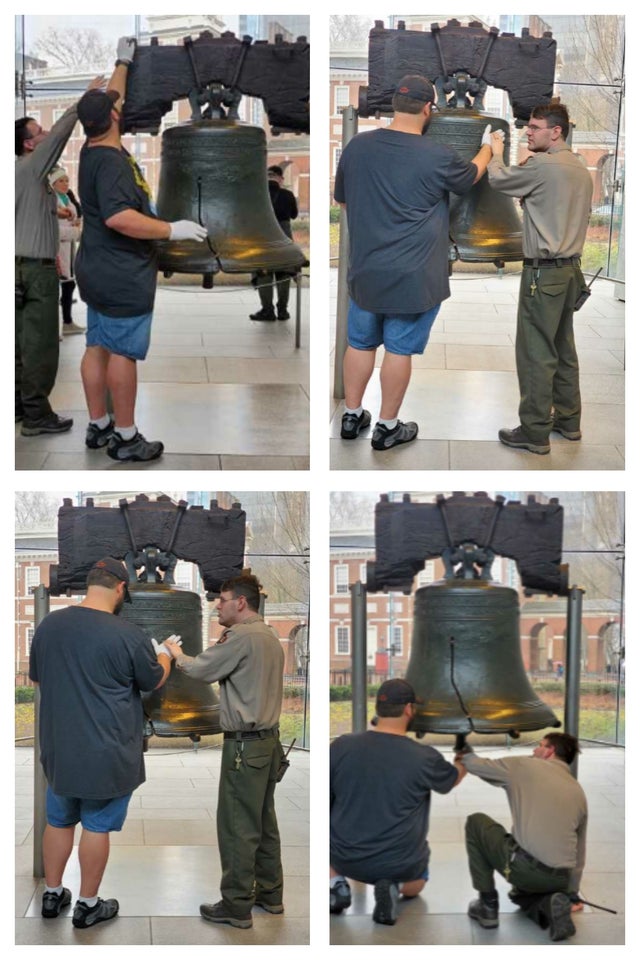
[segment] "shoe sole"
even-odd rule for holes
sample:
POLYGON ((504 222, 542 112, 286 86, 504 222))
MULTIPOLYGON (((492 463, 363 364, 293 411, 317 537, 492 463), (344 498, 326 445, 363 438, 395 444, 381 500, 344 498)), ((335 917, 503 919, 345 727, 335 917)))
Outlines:
POLYGON ((551 432, 558 434, 567 440, 574 442, 580 441, 582 438, 581 432, 566 432, 559 428, 553 427, 551 432))
POLYGON ((88 929, 93 927, 102 922, 106 922, 116 918, 119 912, 119 905, 115 913, 110 916, 101 916, 90 922, 86 923, 85 921, 79 922, 74 918, 72 918, 72 925, 77 929, 88 929))
POLYGON ((61 433, 67 432, 72 428, 73 424, 64 427, 55 429, 49 428, 30 428, 23 425, 21 429, 21 436, 33 436, 45 434, 49 434, 53 435, 61 433))
POLYGON ((511 442, 500 437, 498 438, 502 444, 514 449, 521 449, 540 455, 545 455, 550 453, 550 445, 544 447, 522 442, 511 442))
POLYGON ((255 906, 257 906, 269 913, 275 915, 279 915, 284 913, 284 905, 271 905, 263 903, 256 901, 255 906))
POLYGON ((117 454, 115 455, 107 449, 108 456, 114 461, 123 463, 128 462, 149 462, 160 458, 164 452, 164 448, 161 448, 157 453, 149 457, 144 457, 136 455, 125 457, 119 457, 117 454))
POLYGON ((224 923, 238 928, 245 929, 251 928, 253 924, 252 920, 241 920, 237 918, 228 917, 222 918, 214 918, 206 916, 205 914, 201 912, 201 917, 209 922, 218 923, 224 923))
POLYGON ((499 926, 499 920, 489 920, 485 918, 480 916, 469 910, 467 915, 472 919, 479 923, 484 929, 493 929, 499 926))
POLYGON ((570 911, 570 903, 568 909, 565 902, 556 900, 552 897, 550 913, 550 938, 552 942, 558 942, 572 937, 576 932, 575 926, 571 918, 570 911))
POLYGON ((389 925, 395 925, 397 919, 396 904, 390 888, 391 884, 378 882, 374 885, 374 896, 376 904, 373 913, 373 921, 380 924, 389 925))

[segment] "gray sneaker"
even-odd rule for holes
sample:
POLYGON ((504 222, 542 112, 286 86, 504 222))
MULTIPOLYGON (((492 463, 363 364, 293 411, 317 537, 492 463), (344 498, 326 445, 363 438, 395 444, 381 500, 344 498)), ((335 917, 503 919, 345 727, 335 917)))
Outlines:
POLYGON ((164 447, 161 441, 148 441, 139 432, 130 440, 124 440, 115 428, 108 444, 107 453, 110 458, 119 462, 136 461, 149 461, 157 459, 162 455, 164 447))
POLYGON ((103 428, 99 428, 95 423, 89 422, 85 437, 85 443, 88 448, 93 449, 98 449, 107 445, 112 437, 114 429, 113 421, 103 428))
POLYGON ((95 906, 89 907, 86 903, 79 901, 75 904, 72 920, 73 926, 82 929, 93 926, 98 923, 112 919, 117 915, 119 908, 119 904, 117 900, 113 899, 104 900, 98 897, 98 901, 95 906))
POLYGON ((58 917, 61 911, 71 903, 71 891, 67 888, 63 887, 61 894, 49 891, 43 892, 42 901, 41 913, 43 917, 48 918, 58 917))
POLYGON ((395 925, 397 918, 397 906, 399 898, 399 889, 396 883, 385 879, 381 879, 376 882, 374 886, 374 891, 375 907, 373 913, 373 921, 380 924, 391 925, 395 925))
POLYGON ((377 450, 384 450, 389 449, 395 446, 413 441, 417 437, 418 431, 418 425, 414 422, 406 422, 398 421, 395 427, 390 430, 378 422, 373 431, 371 443, 372 447, 377 450))

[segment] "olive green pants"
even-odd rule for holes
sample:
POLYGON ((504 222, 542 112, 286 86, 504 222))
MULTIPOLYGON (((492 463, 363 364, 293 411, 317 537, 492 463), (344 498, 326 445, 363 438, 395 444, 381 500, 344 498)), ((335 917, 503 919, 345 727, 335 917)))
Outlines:
POLYGON ((52 411, 48 398, 54 386, 58 368, 59 350, 59 330, 58 309, 59 285, 55 263, 45 264, 39 261, 16 257, 15 264, 16 303, 15 314, 15 394, 16 414, 24 414, 25 419, 35 421, 47 416, 52 411))
POLYGON ((555 892, 567 892, 569 883, 569 869, 550 868, 514 854, 515 842, 511 834, 507 833, 503 826, 484 814, 476 813, 468 817, 465 826, 465 839, 470 872, 474 889, 482 893, 487 893, 495 889, 494 880, 494 870, 506 878, 518 892, 533 894, 543 894, 555 892))
POLYGON ((225 907, 232 915, 243 916, 250 912, 255 900, 274 905, 282 904, 283 884, 279 831, 275 811, 274 797, 277 773, 283 750, 277 737, 271 736, 263 739, 247 740, 225 739, 223 747, 217 814, 217 831, 222 870, 220 889, 225 907))
POLYGON ((578 356, 576 352, 573 328, 574 305, 584 285, 584 279, 578 263, 558 267, 523 267, 519 297, 516 342, 516 363, 520 393, 519 417, 521 427, 527 439, 535 443, 546 443, 554 422, 568 432, 579 431, 581 411, 578 356))

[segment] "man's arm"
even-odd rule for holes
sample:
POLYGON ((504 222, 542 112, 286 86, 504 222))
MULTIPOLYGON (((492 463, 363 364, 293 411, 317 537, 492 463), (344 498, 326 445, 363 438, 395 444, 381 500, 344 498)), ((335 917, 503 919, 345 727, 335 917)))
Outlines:
MULTIPOLYGON (((77 103, 73 103, 53 125, 48 135, 36 147, 31 154, 29 162, 33 164, 32 168, 37 176, 42 179, 47 176, 58 161, 77 121, 77 103)), ((105 86, 105 78, 101 74, 87 84, 87 90, 98 89, 105 86)))
POLYGON ((479 151, 471 161, 471 163, 475 165, 478 171, 473 182, 474 184, 478 182, 486 172, 492 157, 491 147, 486 144, 482 144, 479 151))
POLYGON ((453 765, 458 772, 458 777, 453 786, 456 787, 467 774, 467 770, 465 766, 458 759, 454 759, 453 765))
MULTIPOLYGON (((217 643, 195 657, 191 657, 176 650, 176 664, 178 668, 188 674, 191 678, 210 683, 225 679, 234 671, 244 656, 245 646, 240 636, 228 639, 223 643, 217 643)), ((173 654, 172 644, 167 644, 167 645, 173 654)))

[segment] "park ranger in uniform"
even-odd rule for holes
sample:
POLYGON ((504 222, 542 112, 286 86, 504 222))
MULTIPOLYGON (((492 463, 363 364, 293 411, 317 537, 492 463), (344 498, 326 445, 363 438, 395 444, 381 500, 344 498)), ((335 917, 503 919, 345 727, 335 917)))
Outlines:
POLYGON ((492 134, 493 157, 487 170, 491 186, 501 192, 521 199, 523 210, 523 270, 519 296, 516 345, 516 362, 520 391, 520 424, 514 429, 499 430, 499 440, 508 446, 544 455, 550 452, 549 435, 553 430, 569 440, 580 440, 581 402, 579 384, 579 368, 573 332, 573 315, 576 301, 586 287, 580 266, 592 200, 591 176, 582 158, 572 153, 566 141, 569 133, 569 117, 565 106, 553 103, 534 107, 527 128, 527 147, 532 154, 520 166, 504 167, 504 137, 501 131, 492 134))
POLYGON ((251 911, 254 904, 273 914, 283 913, 283 883, 279 834, 274 803, 276 779, 283 755, 278 728, 282 699, 284 654, 276 633, 259 615, 260 585, 255 576, 245 574, 226 581, 222 586, 219 601, 219 623, 226 628, 217 643, 193 659, 182 653, 178 644, 165 641, 176 661, 177 667, 193 678, 208 682, 220 681, 220 720, 224 735, 217 813, 217 831, 222 870, 220 888, 222 899, 215 904, 201 904, 200 911, 204 919, 243 928, 252 927, 251 911))

